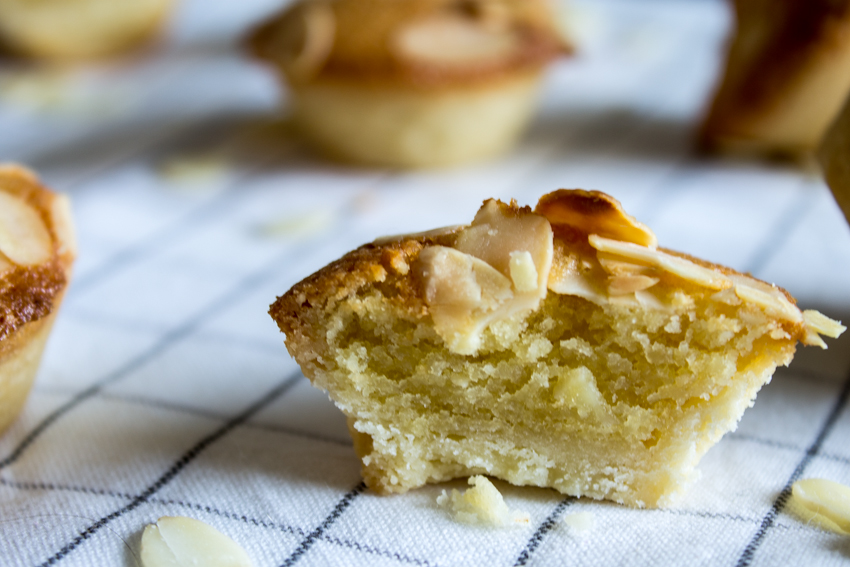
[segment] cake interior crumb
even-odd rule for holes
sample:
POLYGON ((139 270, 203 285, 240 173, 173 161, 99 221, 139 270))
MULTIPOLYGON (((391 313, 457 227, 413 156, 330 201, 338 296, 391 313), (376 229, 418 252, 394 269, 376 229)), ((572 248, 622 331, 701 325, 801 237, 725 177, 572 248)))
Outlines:
POLYGON ((498 489, 484 476, 478 475, 469 478, 469 484, 473 487, 462 492, 453 489, 450 494, 443 490, 437 501, 438 505, 450 511, 456 520, 468 524, 501 527, 512 525, 528 525, 530 521, 529 514, 516 510, 510 510, 498 489))
POLYGON ((595 516, 589 512, 578 512, 571 514, 565 515, 563 519, 564 524, 570 528, 570 531, 583 534, 592 530, 596 525, 595 516))

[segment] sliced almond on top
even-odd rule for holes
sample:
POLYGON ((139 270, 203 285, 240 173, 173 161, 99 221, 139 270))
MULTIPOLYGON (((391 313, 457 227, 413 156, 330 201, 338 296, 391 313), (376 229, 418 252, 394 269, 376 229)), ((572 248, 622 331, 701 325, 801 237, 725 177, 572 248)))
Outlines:
POLYGON ((21 199, 4 192, 0 192, 0 251, 13 263, 22 266, 38 265, 49 260, 52 255, 52 243, 51 236, 38 213, 21 199))
POLYGON ((53 229, 58 241, 58 249, 57 251, 60 256, 68 255, 72 258, 77 255, 77 245, 72 216, 70 199, 65 195, 60 194, 52 201, 51 206, 50 213, 53 229))
POLYGON ((417 268, 424 283, 424 296, 433 320, 435 329, 452 351, 462 354, 473 354, 480 346, 480 333, 489 321, 489 315, 514 297, 510 279, 481 259, 454 249, 442 246, 428 246, 419 253, 417 268))
POLYGON ((299 81, 308 81, 321 69, 332 50, 336 28, 336 20, 332 8, 324 2, 312 1, 295 6, 281 18, 260 31, 254 41, 263 54, 277 63, 287 75, 290 80, 299 81))
POLYGON ((568 226, 585 234, 595 234, 605 238, 633 243, 644 247, 655 248, 657 244, 657 238, 651 230, 624 211, 619 201, 604 193, 596 191, 572 190, 561 189, 542 196, 534 211, 547 218, 553 227, 568 226))
POLYGON ((732 283, 726 276, 711 269, 699 265, 689 260, 672 255, 659 250, 631 243, 610 239, 593 234, 588 237, 589 242, 596 250, 624 258, 630 262, 652 267, 669 273, 696 284, 713 289, 722 289, 730 287, 732 283))
POLYGON ((520 46, 519 38, 514 31, 508 28, 493 28, 475 20, 461 15, 442 13, 416 21, 402 28, 395 37, 393 46, 399 57, 406 60, 420 63, 449 66, 478 65, 494 64, 512 56, 520 46))
POLYGON ((548 220, 525 209, 519 209, 515 204, 509 205, 491 198, 480 208, 471 225, 460 233, 455 244, 456 249, 481 259, 509 278, 511 277, 511 258, 522 252, 528 252, 532 260, 537 273, 537 284, 535 289, 528 291, 516 290, 540 298, 545 297, 554 253, 552 230, 548 220))

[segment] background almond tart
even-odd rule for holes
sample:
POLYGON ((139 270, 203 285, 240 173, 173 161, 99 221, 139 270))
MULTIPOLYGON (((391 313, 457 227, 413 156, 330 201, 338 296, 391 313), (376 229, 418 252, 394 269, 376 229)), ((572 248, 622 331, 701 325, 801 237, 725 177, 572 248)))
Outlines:
POLYGON ((556 20, 547 0, 301 0, 259 27, 248 41, 255 54, 273 65, 287 84, 294 122, 307 140, 330 157, 359 164, 408 168, 443 166, 484 159, 503 153, 513 144, 532 115, 537 87, 546 64, 570 49, 552 22, 556 20))
POLYGON ((617 201, 601 192, 559 190, 542 197, 535 209, 486 200, 470 225, 419 234, 385 238, 360 247, 298 283, 271 306, 270 313, 285 334, 287 348, 314 385, 325 390, 346 416, 367 485, 379 493, 393 493, 457 477, 486 474, 520 485, 551 487, 565 494, 611 500, 638 507, 668 505, 696 477, 695 468, 702 455, 735 425, 777 366, 790 363, 797 342, 825 347, 820 335, 837 337, 845 327, 815 311, 800 311, 786 291, 738 272, 658 247, 654 233, 624 212, 617 201))
POLYGON ((41 186, 36 176, 25 168, 0 164, 0 433, 6 430, 22 409, 38 368, 42 352, 71 274, 71 268, 76 252, 69 202, 65 196, 55 194, 41 186))

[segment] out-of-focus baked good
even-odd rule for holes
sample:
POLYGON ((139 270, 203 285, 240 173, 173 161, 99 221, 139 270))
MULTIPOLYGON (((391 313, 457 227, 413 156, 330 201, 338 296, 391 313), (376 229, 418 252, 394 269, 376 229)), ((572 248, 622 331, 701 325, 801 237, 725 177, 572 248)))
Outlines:
POLYGON ((254 53, 273 64, 288 84, 294 120, 306 137, 333 158, 362 164, 397 167, 441 166, 488 158, 506 151, 514 142, 532 114, 537 85, 546 64, 569 49, 556 27, 547 0, 302 0, 255 31, 249 40, 254 53))
POLYGON ((25 55, 55 59, 83 59, 107 56, 124 51, 137 45, 155 34, 171 11, 173 0, 0 0, 0 35, 8 47, 25 55))
POLYGON ((785 290, 734 271, 658 247, 653 233, 624 212, 617 201, 602 193, 560 190, 542 197, 535 210, 489 199, 470 225, 421 234, 383 239, 360 247, 295 285, 271 306, 270 313, 286 336, 287 348, 314 385, 326 390, 347 417, 366 484, 378 492, 402 492, 421 485, 467 475, 488 474, 519 485, 549 486, 570 495, 609 499, 635 506, 665 506, 694 479, 697 461, 725 433, 733 428, 777 366, 790 363, 797 343, 825 346, 819 335, 838 336, 845 327, 815 311, 800 311, 785 290))
POLYGON ((71 275, 71 266, 76 253, 76 248, 68 198, 45 189, 32 172, 18 166, 0 165, 0 433, 6 430, 22 409, 39 365, 42 352, 71 275))
POLYGON ((825 178, 838 204, 844 213, 849 224, 850 222, 850 97, 848 97, 843 109, 825 136, 818 151, 818 157, 824 173, 825 178))
POLYGON ((850 90, 850 0, 734 0, 737 23, 730 47, 724 75, 702 130, 702 142, 709 148, 725 150, 794 155, 814 150, 850 90))

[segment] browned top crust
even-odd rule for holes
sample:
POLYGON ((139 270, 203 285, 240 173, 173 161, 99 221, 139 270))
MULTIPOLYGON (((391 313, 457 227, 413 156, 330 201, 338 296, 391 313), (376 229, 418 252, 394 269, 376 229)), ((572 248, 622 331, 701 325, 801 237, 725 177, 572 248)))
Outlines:
POLYGON ((70 222, 57 201, 59 197, 42 186, 34 174, 24 168, 0 165, 0 191, 18 198, 35 211, 50 235, 52 252, 47 261, 34 265, 18 265, 8 261, 0 249, 0 256, 4 261, 0 266, 0 357, 5 353, 5 347, 11 342, 6 340, 29 323, 45 318, 52 313, 57 300, 65 288, 70 277, 71 267, 75 254, 74 243, 69 241, 69 225, 59 226, 70 222))
MULTIPOLYGON (((818 59, 829 60, 840 56, 850 43, 850 0, 734 0, 737 24, 735 33, 731 40, 725 75, 714 100, 703 130, 703 142, 710 146, 714 133, 737 134, 739 129, 748 127, 743 123, 774 111, 781 104, 789 89, 802 80, 808 68, 818 59)), ((836 76, 836 81, 845 82, 845 77, 836 76)))
MULTIPOLYGON (((286 336, 286 345, 291 354, 297 358, 307 376, 312 377, 316 367, 322 365, 321 357, 324 350, 324 322, 338 303, 363 291, 379 288, 383 296, 414 319, 428 318, 430 313, 419 271, 412 268, 425 247, 434 245, 454 247, 464 227, 455 227, 421 234, 387 238, 361 246, 299 282, 271 305, 269 313, 286 336)), ((658 248, 659 252, 684 260, 723 276, 729 277, 759 293, 787 298, 789 308, 796 313, 796 318, 782 317, 783 328, 795 339, 812 344, 807 323, 797 310, 793 297, 786 291, 726 267, 704 261, 685 254, 658 248)), ((616 200, 602 193, 562 190, 542 197, 538 209, 551 208, 558 195, 567 199, 582 195, 588 200, 579 209, 589 208, 603 216, 631 219, 635 226, 643 227, 624 213, 616 200)), ((564 242, 567 247, 555 246, 556 254, 597 252, 587 242, 589 233, 580 228, 572 230, 567 240, 562 239, 556 219, 549 219, 553 226, 556 241, 564 242)), ((517 214, 528 210, 513 203, 499 205, 517 214)), ((611 226, 610 217, 601 224, 611 226)), ((643 250, 656 250, 653 244, 643 250)), ((622 234, 635 235, 627 231, 622 234)), ((637 234, 639 240, 645 236, 637 234)), ((624 244, 633 245, 623 239, 624 244)))
POLYGON ((403 85, 425 88, 474 84, 521 72, 536 70, 557 56, 570 52, 571 48, 553 23, 554 18, 547 0, 302 0, 257 28, 249 37, 249 46, 256 55, 277 65, 293 85, 314 80, 403 85), (443 43, 454 38, 462 43, 457 50, 447 49, 443 43), (484 51, 478 57, 467 55, 483 47, 484 51))

